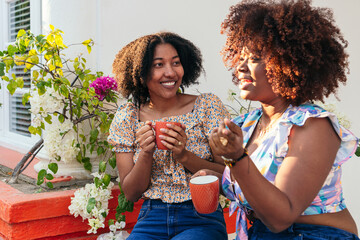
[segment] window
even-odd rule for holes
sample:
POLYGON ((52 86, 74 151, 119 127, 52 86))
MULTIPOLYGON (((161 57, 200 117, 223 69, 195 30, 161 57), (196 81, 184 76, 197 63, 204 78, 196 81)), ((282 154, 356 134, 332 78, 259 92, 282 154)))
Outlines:
MULTIPOLYGON (((30 88, 30 72, 24 73, 24 66, 16 66, 10 74, 14 73, 18 77, 22 77, 24 81, 24 88, 18 90, 11 96, 9 96, 9 131, 15 133, 20 134, 26 136, 32 136, 28 130, 31 123, 31 114, 29 111, 30 106, 28 102, 25 106, 22 103, 22 94, 30 88)), ((9 24, 8 31, 9 29, 8 40, 10 42, 15 42, 18 31, 22 29, 26 30, 30 30, 30 0, 18 0, 10 2, 8 6, 9 20, 9 24)))
MULTIPOLYGON (((24 106, 22 103, 22 95, 29 91, 30 85, 31 72, 24 72, 23 66, 15 66, 13 70, 8 74, 10 75, 14 74, 18 77, 22 77, 24 81, 24 85, 23 89, 19 89, 12 95, 10 95, 6 87, 6 83, 2 81, 2 87, 0 90, 0 102, 2 103, 2 107, 0 107, 0 146, 6 147, 12 149, 22 152, 28 151, 39 139, 39 136, 31 135, 28 130, 31 123, 32 114, 28 111, 30 107, 29 103, 24 106)), ((9 44, 13 44, 16 39, 17 34, 20 29, 31 30, 36 36, 42 33, 41 23, 42 19, 42 1, 38 0, 0 0, 0 49, 3 50, 7 48, 9 44)))
POLYGON ((30 30, 30 0, 16 0, 18 1, 13 1, 9 3, 9 42, 14 42, 16 38, 18 31, 22 29, 29 30, 30 30))

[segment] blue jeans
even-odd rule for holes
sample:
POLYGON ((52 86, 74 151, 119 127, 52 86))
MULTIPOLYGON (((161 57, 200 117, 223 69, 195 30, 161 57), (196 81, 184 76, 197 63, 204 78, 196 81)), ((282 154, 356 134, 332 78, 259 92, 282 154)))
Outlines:
POLYGON ((275 239, 280 240, 300 240, 304 239, 309 240, 359 240, 359 238, 354 234, 348 232, 341 229, 336 228, 327 226, 316 225, 306 224, 300 224, 296 223, 292 225, 287 229, 279 233, 273 233, 259 220, 255 220, 254 224, 249 230, 249 240, 260 240, 264 239, 269 240, 275 239))
POLYGON ((164 203, 160 200, 145 200, 140 211, 137 222, 127 240, 146 240, 150 239, 157 240, 163 239, 182 240, 200 240, 204 239, 209 240, 220 240, 227 239, 227 233, 222 209, 219 205, 218 209, 213 213, 209 214, 201 214, 197 213, 191 200, 181 203, 164 203))

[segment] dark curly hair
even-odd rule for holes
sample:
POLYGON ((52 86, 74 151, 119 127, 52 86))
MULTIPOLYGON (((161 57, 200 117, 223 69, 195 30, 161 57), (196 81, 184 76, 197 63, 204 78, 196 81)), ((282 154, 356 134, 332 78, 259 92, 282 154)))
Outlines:
POLYGON ((348 64, 348 55, 345 51, 348 43, 343 37, 339 29, 335 24, 332 11, 327 8, 315 8, 311 6, 311 0, 245 0, 240 3, 231 7, 229 14, 222 24, 222 33, 227 35, 227 41, 222 53, 225 64, 232 69, 237 67, 239 54, 243 48, 262 56, 266 64, 267 76, 274 92, 284 98, 290 103, 296 106, 309 101, 311 102, 317 100, 322 101, 332 93, 335 93, 341 81, 344 85, 347 79, 346 75, 349 71, 348 64))
POLYGON ((126 98, 132 97, 134 103, 138 106, 149 100, 149 94, 146 83, 152 64, 155 47, 160 44, 167 43, 171 44, 176 50, 179 56, 182 65, 184 69, 184 75, 182 79, 181 88, 187 87, 193 84, 198 84, 198 78, 204 70, 202 64, 202 56, 200 50, 190 41, 181 37, 175 33, 167 32, 161 32, 144 36, 133 41, 120 50, 113 63, 113 72, 118 83, 118 89, 122 95, 126 98))

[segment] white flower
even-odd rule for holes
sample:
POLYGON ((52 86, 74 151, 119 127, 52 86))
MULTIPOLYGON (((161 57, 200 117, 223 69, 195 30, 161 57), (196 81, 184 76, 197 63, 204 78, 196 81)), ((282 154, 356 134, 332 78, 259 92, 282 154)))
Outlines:
POLYGON ((105 226, 103 222, 103 221, 100 220, 96 218, 94 220, 93 218, 88 220, 89 224, 91 227, 91 229, 87 232, 88 234, 92 233, 96 234, 97 233, 97 229, 100 228, 104 228, 105 226))
POLYGON ((36 114, 34 118, 33 117, 31 125, 36 128, 36 127, 40 127, 41 125, 42 119, 40 114, 36 114))
POLYGON ((121 222, 116 222, 113 224, 109 226, 110 231, 115 233, 118 229, 122 229, 125 228, 125 222, 123 221, 121 222))
POLYGON ((55 112, 56 111, 58 111, 64 107, 64 103, 65 97, 56 92, 53 88, 46 87, 45 89, 45 93, 43 95, 39 95, 38 91, 35 89, 31 92, 30 103, 31 106, 30 111, 34 114, 39 114, 44 117, 55 112))
MULTIPOLYGON (((105 220, 104 213, 107 215, 109 212, 108 206, 108 202, 112 197, 111 190, 115 183, 110 182, 106 189, 101 186, 98 188, 94 183, 88 184, 74 192, 74 197, 71 198, 71 203, 69 207, 70 213, 76 217, 81 216, 83 220, 88 219, 89 225, 91 228, 88 233, 96 233, 97 229, 105 227, 104 222, 105 220), (87 211, 87 206, 90 198, 95 199, 95 205, 89 214, 87 211)), ((114 225, 116 229, 122 228, 126 225, 119 223, 114 225)), ((92 175, 102 178, 103 176, 96 174, 92 175)))
POLYGON ((55 117, 51 124, 46 124, 45 127, 46 131, 44 133, 44 148, 47 152, 49 157, 51 160, 59 158, 64 162, 67 163, 75 161, 77 155, 80 149, 74 145, 76 138, 76 134, 73 129, 73 125, 71 121, 67 119, 61 124, 55 117))
POLYGON ((229 206, 229 200, 225 197, 222 195, 220 195, 219 198, 219 202, 222 208, 230 207, 229 206))

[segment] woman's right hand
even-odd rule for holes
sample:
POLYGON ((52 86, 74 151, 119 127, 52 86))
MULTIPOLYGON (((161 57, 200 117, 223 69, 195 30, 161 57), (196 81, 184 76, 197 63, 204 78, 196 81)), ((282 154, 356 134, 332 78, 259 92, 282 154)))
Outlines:
POLYGON ((150 121, 146 121, 144 126, 139 129, 136 133, 135 135, 136 137, 136 141, 140 146, 141 150, 147 153, 153 154, 155 150, 155 135, 153 129, 152 124, 150 121))
POLYGON ((223 156, 227 158, 233 159, 237 159, 242 155, 244 151, 243 146, 243 140, 242 129, 234 123, 228 119, 224 119, 224 122, 220 124, 220 126, 212 131, 210 136, 209 143, 213 154, 219 156, 223 156))

